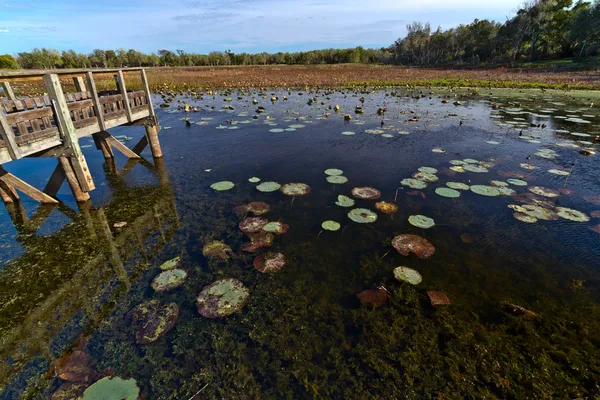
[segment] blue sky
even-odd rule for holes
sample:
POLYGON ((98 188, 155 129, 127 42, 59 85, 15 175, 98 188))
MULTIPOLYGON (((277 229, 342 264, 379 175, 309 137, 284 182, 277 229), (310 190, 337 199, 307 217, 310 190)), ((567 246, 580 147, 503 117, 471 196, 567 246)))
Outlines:
POLYGON ((89 52, 94 49, 134 48, 146 52, 153 52, 163 48, 172 50, 181 49, 191 52, 223 51, 229 49, 234 52, 269 52, 362 46, 367 47, 387 46, 406 33, 405 25, 413 21, 429 21, 435 27, 447 28, 463 23, 469 23, 475 18, 486 18, 504 21, 517 7, 521 0, 241 0, 181 0, 177 1, 159 0, 0 0, 0 54, 26 51, 36 47, 48 47, 60 50, 71 49, 82 52, 89 52))

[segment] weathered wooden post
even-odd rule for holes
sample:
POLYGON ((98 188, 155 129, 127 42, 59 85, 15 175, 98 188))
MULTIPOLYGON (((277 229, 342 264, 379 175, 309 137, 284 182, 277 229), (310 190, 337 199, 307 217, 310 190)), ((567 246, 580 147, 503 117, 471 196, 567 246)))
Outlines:
POLYGON ((10 156, 12 160, 16 160, 21 158, 20 152, 15 136, 14 132, 12 128, 8 123, 2 111, 0 109, 0 135, 4 141, 10 156))
POLYGON ((69 175, 73 171, 77 181, 69 180, 72 190, 76 185, 79 188, 73 192, 78 201, 85 201, 89 199, 89 195, 85 196, 79 192, 88 192, 96 188, 86 161, 79 145, 77 136, 58 76, 55 74, 46 74, 44 77, 45 86, 54 106, 56 123, 60 132, 63 136, 65 146, 72 153, 68 158, 68 162, 60 161, 68 181, 69 175))
POLYGON ((128 122, 133 122, 131 107, 130 105, 123 73, 120 69, 117 74, 117 80, 119 84, 118 88, 122 97, 122 99, 127 118, 128 122))
POLYGON ((162 158, 162 152, 160 144, 158 137, 158 121, 155 114, 152 102, 150 90, 146 74, 144 69, 141 69, 141 76, 142 82, 147 98, 148 108, 150 115, 150 123, 145 125, 146 132, 146 136, 151 149, 152 154, 154 158, 162 158))
POLYGON ((5 81, 1 82, 0 83, 0 87, 2 88, 5 95, 8 99, 9 100, 16 100, 16 96, 15 96, 11 86, 9 82, 5 81))
MULTIPOLYGON (((104 119, 104 111, 102 106, 100 102, 92 71, 88 71, 86 75, 90 92, 94 106, 94 111, 96 115, 101 132, 106 132, 106 125, 104 119)), ((110 145, 105 139, 105 138, 98 134, 93 134, 93 138, 97 148, 101 150, 105 159, 109 159, 114 158, 114 154, 110 145)))
POLYGON ((73 77, 73 79, 75 87, 76 92, 87 92, 85 84, 83 78, 79 76, 75 76, 77 77, 73 77))

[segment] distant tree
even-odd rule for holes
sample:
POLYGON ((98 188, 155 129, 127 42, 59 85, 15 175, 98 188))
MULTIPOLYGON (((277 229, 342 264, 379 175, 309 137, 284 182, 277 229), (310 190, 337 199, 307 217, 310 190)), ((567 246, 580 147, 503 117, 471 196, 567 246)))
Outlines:
POLYGON ((0 69, 17 69, 20 67, 19 66, 16 60, 12 56, 8 54, 3 54, 5 55, 0 55, 0 69))

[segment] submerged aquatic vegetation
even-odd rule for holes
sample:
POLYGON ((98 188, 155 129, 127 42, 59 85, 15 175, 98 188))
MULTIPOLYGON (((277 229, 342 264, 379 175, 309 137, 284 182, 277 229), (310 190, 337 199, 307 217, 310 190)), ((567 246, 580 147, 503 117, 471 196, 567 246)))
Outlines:
POLYGON ((338 196, 338 200, 335 204, 341 207, 351 207, 355 205, 355 201, 349 197, 348 197, 344 195, 340 195, 338 196))
POLYGON ((375 200, 381 197, 381 193, 379 190, 369 187, 357 187, 352 189, 352 195, 357 198, 362 199, 371 200, 375 200))
POLYGON ((397 236, 392 239, 392 245, 402 256, 407 256, 411 253, 415 254, 419 258, 423 259, 430 258, 435 252, 435 247, 426 239, 420 236, 412 234, 403 234, 397 236))
POLYGON ((352 209, 348 214, 348 217, 353 221, 359 223, 374 223, 377 219, 377 214, 370 210, 362 208, 352 209))
POLYGON ((166 305, 162 305, 158 300, 150 300, 137 306, 131 310, 128 314, 132 319, 133 325, 135 332, 136 343, 141 344, 148 344, 154 342, 167 333, 174 327, 177 321, 179 313, 179 306, 175 303, 170 303, 166 305))
POLYGON ((176 257, 174 258, 169 260, 160 265, 160 269, 163 270, 169 270, 178 267, 181 259, 181 257, 176 257))
POLYGON ((236 185, 232 182, 228 181, 223 181, 212 184, 210 187, 216 191, 226 191, 231 189, 236 185))
POLYGON ((329 220, 328 221, 324 221, 321 226, 322 226, 323 229, 330 231, 335 231, 339 230, 341 226, 340 225, 338 222, 329 220))
POLYGON ((258 191, 265 192, 274 192, 280 189, 281 187, 280 183, 274 182, 263 182, 256 187, 258 191))
POLYGON ((281 271, 284 267, 286 263, 285 256, 281 253, 265 253, 267 254, 257 256, 254 260, 253 263, 254 268, 260 272, 265 273, 275 273, 281 271))
POLYGON ((164 271, 154 278, 151 285, 153 289, 157 292, 163 292, 171 290, 178 287, 182 285, 186 278, 187 274, 184 270, 178 269, 169 269, 171 270, 164 271))
POLYGON ((133 379, 125 380, 119 377, 104 377, 86 389, 81 400, 137 400, 140 393, 136 380, 133 379))
POLYGON ((421 228, 426 229, 430 228, 435 225, 435 223, 433 219, 425 216, 423 215, 413 215, 409 216, 408 221, 411 225, 421 228))
POLYGON ((376 203, 376 208, 380 211, 386 214, 393 214, 397 212, 398 210, 398 206, 394 203, 382 201, 376 203))
POLYGON ((389 301, 390 296, 388 291, 383 287, 378 287, 380 288, 363 290, 357 294, 357 297, 361 303, 361 304, 375 308, 382 307, 386 305, 389 301))
POLYGON ((246 304, 249 298, 249 290, 237 279, 230 278, 219 280, 203 288, 198 297, 196 303, 198 311, 202 316, 209 318, 216 318, 228 316, 242 309, 246 304))
POLYGON ((302 183, 289 183, 281 186, 280 190, 283 194, 294 197, 299 196, 305 196, 309 194, 311 189, 309 185, 302 183))
POLYGON ((421 274, 417 271, 413 269, 403 266, 401 266, 394 269, 394 278, 400 281, 405 281, 413 285, 416 285, 422 282, 422 278, 421 274))
POLYGON ((233 253, 232 249, 222 241, 213 241, 206 244, 203 248, 202 252, 205 257, 210 258, 215 258, 227 261, 233 253))

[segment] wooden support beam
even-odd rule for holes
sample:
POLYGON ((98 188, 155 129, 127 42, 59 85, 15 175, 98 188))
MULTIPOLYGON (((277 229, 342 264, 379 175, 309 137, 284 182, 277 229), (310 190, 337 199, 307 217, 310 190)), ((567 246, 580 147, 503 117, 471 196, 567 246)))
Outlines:
POLYGON ((10 217, 17 230, 18 234, 20 234, 22 230, 21 228, 27 223, 28 217, 26 211, 21 202, 16 202, 14 203, 9 203, 5 204, 10 217))
POLYGON ((96 115, 100 129, 100 130, 104 131, 107 129, 104 120, 104 114, 102 106, 100 103, 98 94, 92 72, 87 72, 86 76, 89 89, 93 103, 94 111, 96 115))
POLYGON ((1 181, 0 182, 0 196, 5 204, 12 203, 19 201, 19 197, 18 194, 13 187, 8 185, 1 181))
POLYGON ((9 82, 7 81, 2 81, 1 83, 0 81, 0 86, 3 90, 4 96, 8 98, 8 100, 16 100, 16 97, 9 82))
POLYGON ((16 160, 21 158, 20 150, 18 145, 11 125, 9 125, 3 112, 0 109, 0 136, 4 141, 10 156, 12 160, 16 160))
POLYGON ((77 136, 64 95, 58 76, 55 74, 46 74, 44 77, 44 82, 49 95, 52 100, 55 110, 55 119, 60 131, 64 137, 65 145, 72 149, 73 155, 71 159, 71 163, 80 185, 82 191, 88 192, 96 188, 84 156, 79 145, 77 136))
POLYGON ((47 184, 43 191, 45 193, 55 198, 66 177, 64 170, 60 162, 58 162, 47 184))
POLYGON ((120 69, 116 74, 118 85, 119 91, 122 96, 128 122, 132 122, 133 121, 131 108, 127 94, 127 92, 123 73, 120 69))
POLYGON ((58 201, 32 186, 23 181, 10 173, 6 171, 0 166, 0 180, 10 187, 13 187, 26 195, 39 202, 45 204, 54 204, 58 203, 58 201))
POLYGON ((83 78, 80 76, 74 76, 73 79, 76 91, 77 92, 85 92, 87 91, 83 78))
POLYGON ((102 138, 109 144, 129 158, 137 159, 141 158, 141 157, 115 138, 107 132, 105 131, 97 133, 102 138))
POLYGON ((141 155, 142 152, 148 144, 148 139, 146 135, 140 139, 140 140, 134 147, 132 150, 135 154, 141 155))
POLYGON ((147 139, 150 145, 151 151, 154 158, 162 158, 162 151, 158 137, 158 129, 157 125, 145 125, 147 139))
POLYGON ((149 110, 151 116, 154 116, 155 114, 151 97, 151 94, 146 74, 144 69, 142 69, 141 72, 141 76, 143 87, 147 97, 149 110))
POLYGON ((77 178, 72 164, 74 157, 70 158, 64 157, 59 157, 59 162, 63 170, 68 183, 77 202, 83 202, 87 201, 91 198, 88 192, 83 191, 77 178))

